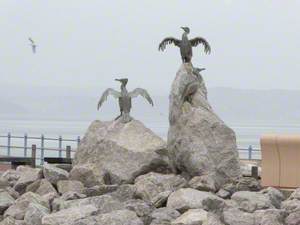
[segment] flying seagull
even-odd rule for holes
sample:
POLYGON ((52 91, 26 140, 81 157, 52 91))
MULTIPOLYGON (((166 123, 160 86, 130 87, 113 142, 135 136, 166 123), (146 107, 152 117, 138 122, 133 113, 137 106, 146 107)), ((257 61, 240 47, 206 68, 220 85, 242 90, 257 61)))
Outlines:
POLYGON ((159 50, 164 51, 166 47, 167 44, 172 44, 172 43, 176 46, 180 48, 181 57, 183 62, 186 63, 191 62, 192 56, 193 55, 192 51, 192 47, 196 47, 198 44, 202 44, 204 47, 204 51, 207 55, 211 52, 211 48, 209 44, 205 39, 201 37, 197 37, 189 40, 188 37, 190 30, 188 27, 181 27, 184 31, 183 35, 181 40, 172 37, 168 37, 162 40, 162 41, 159 45, 159 50))
POLYGON ((132 119, 129 114, 131 109, 132 104, 131 103, 131 99, 140 95, 140 96, 144 97, 153 107, 153 102, 150 96, 146 90, 141 88, 137 88, 130 92, 127 91, 126 86, 128 81, 127 77, 122 79, 114 79, 117 81, 121 82, 121 92, 119 92, 111 88, 106 89, 99 100, 97 109, 99 110, 99 109, 102 105, 107 99, 108 96, 111 95, 119 100, 120 114, 115 120, 119 119, 121 117, 123 123, 126 123, 132 120, 132 119))
POLYGON ((32 42, 30 44, 32 48, 33 53, 36 53, 36 48, 37 46, 33 40, 33 39, 29 37, 29 41, 32 42))

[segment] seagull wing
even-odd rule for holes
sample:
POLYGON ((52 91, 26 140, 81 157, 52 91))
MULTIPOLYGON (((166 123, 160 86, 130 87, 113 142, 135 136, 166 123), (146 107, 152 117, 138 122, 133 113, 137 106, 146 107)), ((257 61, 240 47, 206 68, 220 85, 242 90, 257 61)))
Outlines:
POLYGON ((97 106, 98 111, 99 109, 102 105, 104 102, 105 101, 106 101, 108 96, 111 95, 116 98, 117 98, 121 97, 121 93, 111 88, 109 88, 105 90, 100 99, 97 106))
POLYGON ((180 47, 180 40, 177 39, 172 37, 168 37, 164 39, 163 39, 161 43, 160 42, 159 47, 158 49, 162 51, 164 51, 166 47, 166 45, 171 44, 173 43, 175 46, 180 47))
POLYGON ((190 40, 191 45, 194 47, 198 45, 199 44, 203 44, 205 53, 209 54, 211 52, 211 48, 209 44, 206 40, 207 39, 205 39, 201 37, 197 37, 195 38, 190 40))
POLYGON ((137 88, 135 89, 131 92, 129 92, 129 96, 132 98, 136 97, 140 95, 146 99, 149 103, 150 104, 153 106, 153 102, 150 96, 146 90, 141 88, 137 88))

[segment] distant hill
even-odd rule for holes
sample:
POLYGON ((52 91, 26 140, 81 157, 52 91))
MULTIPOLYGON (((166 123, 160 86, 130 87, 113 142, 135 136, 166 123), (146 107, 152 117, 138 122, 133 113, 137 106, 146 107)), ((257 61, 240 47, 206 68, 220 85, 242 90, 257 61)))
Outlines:
MULTIPOLYGON (((90 120, 100 117, 104 119, 114 118, 118 113, 117 101, 110 97, 99 112, 97 112, 96 105, 100 94, 98 90, 90 89, 86 90, 73 88, 72 89, 64 88, 43 88, 17 89, 13 94, 2 88, 0 92, 0 117, 6 117, 22 119, 26 118, 37 119, 63 119, 90 120)), ((249 121, 274 121, 278 122, 293 121, 300 123, 300 90, 245 90, 219 87, 217 88, 209 88, 208 95, 209 101, 215 110, 223 120, 232 122, 249 121)), ((168 96, 153 96, 155 105, 154 109, 141 98, 134 99, 133 115, 137 115, 151 118, 156 121, 167 120, 168 112, 168 96)))

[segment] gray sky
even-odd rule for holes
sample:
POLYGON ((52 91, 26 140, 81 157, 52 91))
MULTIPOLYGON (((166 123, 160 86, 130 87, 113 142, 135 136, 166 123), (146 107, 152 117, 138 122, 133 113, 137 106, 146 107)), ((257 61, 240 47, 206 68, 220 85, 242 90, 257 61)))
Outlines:
POLYGON ((212 55, 204 55, 202 47, 194 48, 193 65, 208 69, 203 73, 208 87, 222 86, 238 88, 281 89, 299 89, 300 79, 300 59, 299 55, 300 43, 300 1, 259 0, 243 1, 216 1, 209 0, 205 1, 147 0, 149 1, 133 0, 128 1, 118 0, 103 1, 99 0, 55 0, 47 1, 25 0, 0 0, 0 60, 1 86, 13 85, 22 86, 59 86, 87 88, 99 88, 99 92, 108 87, 118 87, 113 78, 120 77, 128 77, 130 89, 138 86, 146 88, 151 92, 168 93, 172 81, 181 63, 179 50, 172 46, 168 46, 166 52, 157 52, 158 44, 166 36, 180 37, 182 33, 179 26, 189 26, 191 30, 190 37, 201 36, 208 40, 212 48, 212 55), (38 44, 37 54, 33 56, 29 44, 28 37, 32 37, 38 44))

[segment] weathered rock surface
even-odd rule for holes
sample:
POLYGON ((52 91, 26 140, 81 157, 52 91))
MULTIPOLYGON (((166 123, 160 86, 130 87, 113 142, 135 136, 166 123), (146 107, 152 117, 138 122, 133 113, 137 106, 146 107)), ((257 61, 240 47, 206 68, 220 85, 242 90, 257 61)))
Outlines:
POLYGON ((105 185, 97 185, 90 187, 84 188, 82 191, 82 193, 88 196, 88 197, 97 196, 113 192, 117 190, 119 186, 117 185, 107 185, 103 184, 105 185))
POLYGON ((155 209, 150 216, 151 224, 152 225, 158 225, 169 224, 174 220, 180 216, 180 214, 177 210, 165 207, 157 209, 155 209))
POLYGON ((179 171, 186 172, 192 177, 194 176, 209 175, 213 177, 219 187, 228 180, 234 179, 240 176, 240 167, 238 157, 235 134, 213 111, 207 100, 206 91, 203 78, 196 93, 192 97, 191 102, 183 101, 183 93, 188 85, 194 82, 200 82, 196 76, 192 72, 192 65, 188 63, 184 63, 180 68, 173 83, 170 95, 169 118, 170 126, 168 134, 168 147, 170 158, 175 169, 179 171))
POLYGON ((112 192, 110 195, 122 202, 128 200, 133 199, 135 195, 136 191, 136 187, 134 185, 128 184, 123 184, 119 186, 116 191, 112 192))
POLYGON ((16 171, 16 170, 11 169, 6 171, 0 176, 6 179, 10 185, 10 186, 14 186, 17 181, 20 177, 20 172, 16 171))
POLYGON ((54 188, 50 182, 46 179, 40 179, 42 180, 38 180, 27 186, 26 191, 27 192, 33 192, 42 196, 46 194, 53 193, 57 193, 56 189, 54 188))
POLYGON ((83 182, 72 180, 61 180, 57 182, 57 188, 59 193, 62 194, 66 193, 67 192, 74 192, 81 193, 83 191, 84 187, 85 186, 81 183, 83 182))
POLYGON ((201 225, 205 222, 207 222, 208 216, 208 212, 202 209, 190 209, 175 220, 170 224, 175 225, 193 225, 198 224, 196 225, 201 225))
POLYGON ((91 217, 84 219, 79 220, 72 224, 73 225, 144 225, 142 221, 138 218, 134 212, 127 210, 118 210, 113 212, 99 215, 97 216, 91 217))
POLYGON ((209 192, 204 192, 189 188, 184 188, 176 191, 171 194, 168 199, 167 203, 167 207, 169 207, 177 210, 181 212, 184 212, 189 209, 200 209, 204 207, 203 203, 208 199, 215 200, 223 201, 222 199, 213 194, 209 192))
POLYGON ((254 214, 248 213, 249 212, 244 212, 238 209, 234 208, 230 208, 226 210, 225 210, 223 214, 224 223, 230 225, 255 225, 255 219, 254 214))
POLYGON ((267 187, 269 188, 264 189, 261 191, 259 192, 265 194, 270 200, 272 204, 273 205, 277 208, 279 209, 281 207, 281 203, 285 198, 283 194, 278 190, 272 187, 267 187))
POLYGON ((104 177, 100 181, 100 183, 103 179, 106 184, 132 183, 137 176, 152 171, 165 171, 168 166, 166 159, 155 152, 161 149, 165 149, 166 145, 164 141, 147 128, 140 122, 136 120, 124 124, 120 121, 103 122, 99 121, 95 121, 91 124, 75 154, 74 165, 94 164, 93 170, 95 175, 104 177))
POLYGON ((103 176, 103 172, 99 171, 96 169, 94 168, 98 165, 92 164, 85 164, 83 165, 78 165, 74 166, 70 172, 69 176, 70 180, 76 180, 81 181, 84 185, 86 187, 92 187, 104 183, 103 176), (97 174, 94 173, 97 172, 97 174))
POLYGON ((5 191, 1 191, 0 194, 0 215, 2 215, 6 209, 10 207, 14 203, 15 199, 10 195, 9 194, 9 193, 5 191))
POLYGON ((263 194, 258 192, 242 191, 241 191, 233 194, 231 198, 233 200, 238 204, 240 208, 247 212, 253 212, 256 210, 265 209, 274 208, 269 198, 263 194))
POLYGON ((255 219, 255 225, 284 225, 285 212, 283 210, 273 209, 269 209, 265 210, 259 210, 255 211, 254 215, 255 219))
POLYGON ((37 168, 33 168, 22 166, 20 166, 16 169, 19 171, 20 175, 20 177, 17 181, 14 186, 14 189, 21 194, 23 194, 25 191, 27 186, 32 183, 41 178, 42 178, 43 174, 41 169, 37 168))
POLYGON ((66 171, 62 169, 56 167, 49 164, 45 164, 43 168, 44 177, 52 184, 56 185, 58 181, 63 180, 67 180, 69 176, 69 173, 66 171))
POLYGON ((285 210, 289 213, 291 213, 299 210, 300 212, 300 200, 294 199, 289 199, 287 200, 282 202, 281 204, 281 208, 285 210))
POLYGON ((41 205, 47 208, 49 208, 50 207, 48 201, 47 201, 39 195, 31 192, 28 192, 24 194, 18 199, 14 201, 16 202, 12 205, 5 211, 4 216, 5 217, 9 216, 14 218, 15 219, 19 220, 23 220, 26 212, 30 203, 33 203, 41 205))
POLYGON ((164 194, 162 193, 166 193, 166 197, 168 197, 170 193, 179 189, 185 186, 186 184, 186 180, 180 176, 179 176, 172 174, 161 174, 152 172, 138 177, 135 181, 136 193, 135 193, 137 197, 141 198, 146 201, 150 202, 153 204, 157 203, 156 204, 160 205, 162 200, 166 199, 164 194))
POLYGON ((47 215, 42 218, 42 225, 70 225, 74 224, 75 221, 86 217, 94 215, 97 213, 97 209, 95 206, 89 205, 84 205, 84 206, 68 208, 69 209, 64 209, 60 211, 47 215))
POLYGON ((33 203, 30 203, 24 217, 24 221, 29 225, 29 224, 36 225, 41 225, 42 223, 42 218, 50 213, 50 210, 47 208, 41 205, 33 203))
POLYGON ((1 220, 0 225, 29 225, 24 222, 26 221, 21 220, 15 220, 15 219, 11 217, 9 217, 5 218, 2 222, 1 220))
POLYGON ((300 210, 296 210, 298 211, 295 211, 288 215, 285 220, 286 225, 299 225, 300 223, 300 210))
POLYGON ((202 176, 196 176, 191 179, 188 184, 191 188, 196 189, 202 191, 206 191, 215 192, 217 189, 215 181, 212 176, 204 175, 202 176))
POLYGON ((131 199, 133 200, 129 200, 124 203, 125 204, 125 208, 129 210, 134 211, 139 218, 145 223, 143 224, 148 224, 151 222, 150 215, 154 208, 148 203, 142 200, 138 199, 131 199))

